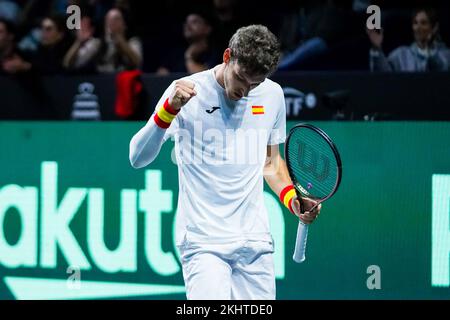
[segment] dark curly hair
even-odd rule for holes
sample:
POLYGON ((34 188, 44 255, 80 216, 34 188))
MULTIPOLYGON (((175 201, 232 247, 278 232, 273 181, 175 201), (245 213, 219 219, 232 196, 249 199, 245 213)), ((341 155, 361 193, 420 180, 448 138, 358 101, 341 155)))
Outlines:
POLYGON ((239 28, 229 41, 229 47, 231 50, 231 60, 236 62, 250 75, 271 75, 276 69, 280 59, 280 45, 276 37, 267 27, 260 25, 252 25, 239 28))

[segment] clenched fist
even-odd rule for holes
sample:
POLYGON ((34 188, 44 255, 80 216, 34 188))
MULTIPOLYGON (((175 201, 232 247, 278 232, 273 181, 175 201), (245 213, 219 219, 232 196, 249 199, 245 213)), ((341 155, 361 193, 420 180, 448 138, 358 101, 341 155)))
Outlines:
POLYGON ((194 91, 195 84, 191 82, 183 80, 179 80, 175 82, 175 87, 169 97, 169 104, 173 109, 178 110, 186 104, 191 98, 197 94, 195 90, 194 91))

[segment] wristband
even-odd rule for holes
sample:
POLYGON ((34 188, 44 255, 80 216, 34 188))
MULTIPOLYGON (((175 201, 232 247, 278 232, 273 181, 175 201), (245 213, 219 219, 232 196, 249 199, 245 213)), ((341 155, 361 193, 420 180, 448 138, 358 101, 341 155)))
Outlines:
POLYGON ((157 125, 161 128, 166 129, 168 128, 173 120, 176 116, 178 114, 179 110, 175 110, 169 105, 168 98, 167 98, 164 103, 164 104, 158 111, 154 116, 154 120, 156 124, 157 125))
POLYGON ((296 196, 296 192, 294 186, 292 185, 288 185, 282 190, 279 196, 280 200, 290 211, 290 212, 294 214, 294 212, 292 208, 292 199, 296 196))

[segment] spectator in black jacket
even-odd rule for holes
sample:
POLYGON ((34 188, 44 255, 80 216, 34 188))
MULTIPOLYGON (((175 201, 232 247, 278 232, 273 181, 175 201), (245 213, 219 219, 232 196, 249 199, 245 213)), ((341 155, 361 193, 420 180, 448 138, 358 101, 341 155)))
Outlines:
POLYGON ((31 68, 31 64, 25 61, 23 57, 23 53, 18 50, 16 44, 16 38, 15 27, 13 23, 5 19, 0 19, 0 74, 14 74, 26 71, 31 68))
POLYGON ((3 19, 0 24, 0 46, 2 66, 2 71, 11 74, 16 74, 21 72, 30 71, 38 75, 50 75, 62 73, 64 71, 62 62, 65 55, 70 46, 71 42, 69 38, 66 34, 66 21, 63 16, 55 15, 50 15, 41 21, 41 32, 42 34, 38 48, 36 52, 26 51, 22 51, 17 48, 15 41, 14 25, 3 19))
POLYGON ((213 53, 209 38, 212 31, 211 23, 209 22, 209 18, 205 13, 198 11, 194 11, 187 15, 183 28, 183 32, 184 42, 172 48, 170 53, 166 54, 157 72, 159 75, 165 75, 174 72, 186 72, 191 74, 209 69, 211 67, 217 63, 214 59, 213 53))
POLYGON ((33 56, 31 61, 33 69, 35 69, 38 73, 50 75, 62 73, 64 72, 63 64, 63 60, 70 47, 72 42, 69 36, 66 32, 66 21, 64 17, 59 15, 50 15, 43 19, 41 26, 42 37, 37 51, 33 56))

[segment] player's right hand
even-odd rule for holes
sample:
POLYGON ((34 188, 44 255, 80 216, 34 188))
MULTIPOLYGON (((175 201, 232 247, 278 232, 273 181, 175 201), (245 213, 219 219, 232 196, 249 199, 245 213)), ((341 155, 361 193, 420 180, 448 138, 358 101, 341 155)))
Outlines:
POLYGON ((176 110, 181 109, 191 98, 197 94, 195 90, 194 91, 195 84, 191 82, 183 80, 179 80, 175 82, 175 87, 169 97, 169 105, 176 110))
POLYGON ((315 221, 315 219, 319 216, 322 205, 320 204, 316 207, 317 202, 313 200, 306 198, 302 198, 303 205, 304 209, 304 212, 301 212, 301 207, 299 199, 295 195, 293 199, 292 206, 293 210, 296 216, 298 216, 301 221, 305 224, 310 224, 315 221), (310 211, 313 207, 315 208, 311 211, 310 211))

